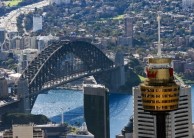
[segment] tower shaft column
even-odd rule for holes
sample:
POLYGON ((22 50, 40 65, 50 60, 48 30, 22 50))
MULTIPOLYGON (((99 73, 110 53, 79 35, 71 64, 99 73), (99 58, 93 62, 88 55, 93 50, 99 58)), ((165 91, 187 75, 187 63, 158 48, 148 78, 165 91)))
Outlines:
POLYGON ((156 118, 157 132, 157 138, 166 138, 166 117, 165 113, 158 113, 156 114, 156 118))

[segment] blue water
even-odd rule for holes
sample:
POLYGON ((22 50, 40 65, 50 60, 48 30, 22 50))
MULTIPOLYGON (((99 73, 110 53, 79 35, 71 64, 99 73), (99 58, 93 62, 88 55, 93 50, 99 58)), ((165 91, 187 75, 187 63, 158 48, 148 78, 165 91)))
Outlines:
MULTIPOLYGON (((82 124, 83 120, 83 94, 81 91, 65 90, 52 90, 45 94, 40 94, 37 99, 33 108, 32 113, 35 114, 44 114, 54 122, 58 123, 61 122, 61 117, 63 111, 64 117, 64 121, 72 125, 77 125, 75 126, 82 124)), ((130 117, 132 116, 133 112, 133 104, 132 97, 131 95, 121 94, 110 94, 110 101, 109 105, 110 111, 110 138, 115 138, 115 134, 116 135, 121 133, 121 129, 126 125, 130 117)), ((194 108, 192 108, 192 120, 194 120, 194 108)), ((192 107, 194 104, 194 94, 192 94, 192 107)), ((192 87, 192 92, 194 92, 194 87, 192 87)))

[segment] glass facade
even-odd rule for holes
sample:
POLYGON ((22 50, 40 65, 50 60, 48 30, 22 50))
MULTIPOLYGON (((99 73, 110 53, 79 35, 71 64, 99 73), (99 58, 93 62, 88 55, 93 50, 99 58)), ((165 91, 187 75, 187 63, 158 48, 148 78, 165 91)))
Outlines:
POLYGON ((107 92, 104 96, 94 95, 90 95, 84 94, 84 115, 85 119, 89 132, 91 132, 95 137, 96 138, 108 138, 110 137, 109 130, 109 102, 107 92))

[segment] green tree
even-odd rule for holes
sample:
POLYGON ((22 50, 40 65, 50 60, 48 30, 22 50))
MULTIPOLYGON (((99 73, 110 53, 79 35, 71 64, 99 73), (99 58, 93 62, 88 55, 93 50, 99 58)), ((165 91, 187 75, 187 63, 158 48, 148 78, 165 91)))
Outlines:
POLYGON ((138 59, 137 59, 133 57, 132 59, 131 57, 129 64, 128 62, 129 67, 133 68, 139 65, 140 64, 138 59))
POLYGON ((34 14, 30 13, 26 15, 24 22, 25 27, 26 31, 28 31, 32 30, 33 19, 33 15, 34 14))
POLYGON ((4 114, 2 117, 2 121, 3 125, 6 125, 11 126, 13 124, 28 124, 34 122, 32 123, 39 124, 45 124, 49 122, 49 120, 46 116, 42 115, 36 115, 21 113, 7 113, 9 114, 4 114))
POLYGON ((138 74, 142 76, 145 76, 146 75, 144 71, 144 67, 140 65, 134 67, 134 71, 138 74))
POLYGON ((13 64, 14 63, 14 59, 10 58, 6 61, 7 66, 8 65, 13 64))

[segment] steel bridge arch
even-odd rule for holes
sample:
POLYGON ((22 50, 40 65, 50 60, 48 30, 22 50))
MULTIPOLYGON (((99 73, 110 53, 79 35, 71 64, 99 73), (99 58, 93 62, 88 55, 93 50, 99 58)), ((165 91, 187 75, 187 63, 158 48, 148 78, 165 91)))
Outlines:
POLYGON ((34 58, 22 74, 19 80, 23 78, 27 79, 28 82, 29 94, 34 96, 30 97, 33 99, 31 105, 33 106, 34 103, 37 96, 37 94, 34 95, 32 94, 41 91, 42 87, 46 82, 51 81, 55 81, 60 76, 52 76, 52 75, 57 68, 56 63, 65 55, 69 53, 72 53, 81 59, 85 66, 87 71, 97 70, 107 70, 114 67, 114 64, 103 52, 93 45, 87 42, 83 41, 75 40, 77 41, 61 41, 55 42, 50 45, 43 50, 36 58, 34 58))

